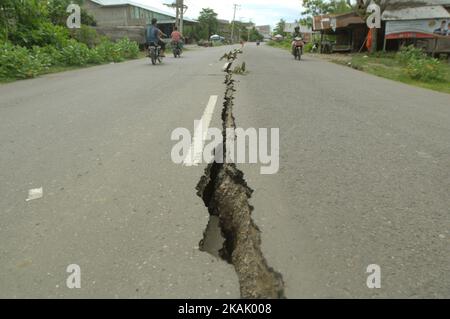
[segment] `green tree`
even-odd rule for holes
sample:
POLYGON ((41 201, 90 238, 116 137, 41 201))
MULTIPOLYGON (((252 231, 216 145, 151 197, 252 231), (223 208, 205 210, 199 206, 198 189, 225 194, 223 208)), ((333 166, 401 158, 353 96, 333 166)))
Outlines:
POLYGON ((184 28, 184 36, 190 39, 193 39, 197 41, 201 39, 200 38, 198 32, 198 26, 194 25, 186 25, 184 28))
POLYGON ((4 0, 0 1, 0 40, 6 41, 8 38, 9 33, 12 26, 13 20, 12 22, 14 11, 14 2, 9 0, 4 0))
POLYGON ((346 0, 333 0, 335 1, 331 1, 331 4, 330 13, 335 14, 339 14, 352 12, 352 8, 348 3, 346 0))
MULTIPOLYGON (((13 41, 11 42, 30 47, 37 44, 46 37, 51 36, 61 31, 54 25, 65 26, 68 15, 66 11, 68 5, 72 2, 82 5, 84 0, 0 0, 0 39, 13 41)), ((82 8, 82 24, 89 25, 95 24, 94 19, 82 8)))
POLYGON ((283 19, 281 19, 278 23, 275 29, 274 30, 274 34, 277 35, 279 34, 285 36, 286 34, 284 30, 285 30, 286 25, 286 21, 283 19))
POLYGON ((217 33, 218 25, 217 13, 215 13, 213 9, 207 8, 203 8, 200 14, 198 19, 199 23, 199 35, 201 38, 205 38, 209 40, 210 37, 215 33, 217 33))
POLYGON ((249 36, 250 34, 250 38, 247 40, 253 42, 259 41, 262 41, 264 38, 264 36, 260 34, 256 27, 253 27, 250 31, 249 36))
POLYGON ((251 29, 254 25, 247 22, 237 21, 235 21, 235 34, 236 36, 240 35, 240 40, 247 41, 248 41, 249 31, 249 29, 247 28, 251 27, 251 29))
POLYGON ((308 16, 316 16, 326 14, 330 13, 329 12, 330 6, 329 2, 322 0, 304 0, 303 2, 303 6, 305 9, 302 14, 308 16))
MULTIPOLYGON (((65 25, 68 15, 66 11, 67 8, 70 3, 74 3, 82 6, 85 1, 83 0, 47 0, 48 16, 52 23, 58 25, 65 25)), ((81 23, 85 25, 91 26, 95 26, 96 22, 94 18, 83 8, 81 8, 81 23)))
POLYGON ((352 7, 347 0, 332 0, 328 1, 322 0, 303 0, 303 6, 306 10, 302 14, 310 17, 315 16, 329 14, 337 14, 350 12, 352 11, 352 7))
POLYGON ((38 28, 40 23, 45 22, 47 14, 45 1, 39 0, 0 0, 0 33, 5 40, 20 41, 27 38, 25 37, 34 29, 38 28))

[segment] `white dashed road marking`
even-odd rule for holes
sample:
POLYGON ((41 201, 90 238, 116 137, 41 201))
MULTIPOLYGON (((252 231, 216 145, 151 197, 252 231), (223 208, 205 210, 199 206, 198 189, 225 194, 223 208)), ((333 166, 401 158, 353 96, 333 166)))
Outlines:
POLYGON ((217 95, 212 95, 210 98, 203 115, 197 126, 195 130, 193 139, 192 144, 183 162, 184 166, 197 166, 202 162, 203 150, 209 127, 215 107, 217 103, 218 97, 217 95))

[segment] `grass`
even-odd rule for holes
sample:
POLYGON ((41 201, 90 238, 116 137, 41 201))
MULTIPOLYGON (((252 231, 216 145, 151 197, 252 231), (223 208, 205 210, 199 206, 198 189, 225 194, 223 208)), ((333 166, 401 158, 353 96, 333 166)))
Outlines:
MULTIPOLYGON (((288 51, 291 52, 292 48, 292 40, 286 39, 282 41, 269 41, 267 44, 270 46, 277 48, 283 49, 288 51)), ((306 44, 304 47, 304 53, 308 53, 310 52, 312 47, 312 43, 306 43, 306 44)))
MULTIPOLYGON (((40 75, 44 75, 57 73, 75 70, 79 69, 83 69, 91 67, 108 64, 111 62, 106 62, 108 63, 98 64, 89 64, 82 66, 53 66, 49 68, 41 74, 40 75)), ((6 78, 0 78, 0 84, 5 84, 28 79, 6 78)), ((144 51, 140 51, 138 56, 137 59, 139 59, 148 58, 147 53, 144 49, 144 51)), ((169 46, 167 50, 166 48, 166 54, 171 52, 171 50, 169 46)), ((185 47, 182 51, 189 51, 190 49, 185 47)), ((127 60, 123 62, 130 61, 131 60, 127 60)))
POLYGON ((291 51, 291 45, 292 41, 290 40, 284 40, 282 41, 269 41, 267 44, 270 46, 277 48, 279 48, 291 51))
POLYGON ((406 72, 405 66, 400 63, 395 57, 395 54, 389 53, 379 53, 375 55, 357 54, 347 55, 346 58, 341 58, 331 59, 331 61, 340 64, 346 65, 355 69, 381 77, 407 84, 450 94, 450 65, 445 61, 441 62, 440 67, 445 75, 445 81, 424 81, 412 79, 406 72))
MULTIPOLYGON (((327 55, 315 54, 314 56, 328 60, 335 63, 345 65, 364 72, 388 79, 419 87, 450 94, 450 64, 445 61, 441 61, 440 67, 445 75, 445 81, 434 81, 429 82, 413 79, 406 74, 405 66, 400 63, 396 57, 396 53, 378 53, 374 55, 360 54, 339 54, 327 55)), ((267 45, 277 48, 288 50, 291 48, 291 43, 288 39, 281 41, 269 41, 267 45)))
MULTIPOLYGON (((112 62, 104 62, 106 63, 98 64, 88 64, 81 66, 60 66, 58 65, 49 67, 48 69, 44 71, 38 76, 33 78, 39 78, 39 76, 45 75, 64 72, 69 71, 80 69, 90 68, 91 67, 109 64, 112 62)), ((5 84, 23 80, 28 80, 25 78, 26 79, 10 78, 1 78, 0 76, 0 84, 5 84)), ((140 51, 138 57, 135 59, 140 59, 148 57, 145 51, 140 51)), ((119 63, 128 62, 126 61, 136 60, 134 59, 129 59, 122 62, 117 62, 119 63)), ((34 79, 32 78, 27 78, 30 79, 34 79)))

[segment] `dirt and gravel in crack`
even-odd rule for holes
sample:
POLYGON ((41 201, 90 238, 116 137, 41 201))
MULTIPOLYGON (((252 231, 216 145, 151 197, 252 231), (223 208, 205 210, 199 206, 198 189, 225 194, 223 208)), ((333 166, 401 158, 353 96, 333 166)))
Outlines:
MULTIPOLYGON (((234 163, 227 163, 226 158, 227 154, 225 145, 224 150, 224 163, 215 163, 209 164, 197 187, 198 194, 203 200, 211 215, 211 219, 203 239, 200 243, 200 248, 205 251, 210 251, 216 247, 223 247, 217 252, 213 253, 233 265, 238 276, 242 298, 284 298, 284 283, 281 275, 269 266, 261 250, 261 232, 252 219, 253 207, 249 204, 253 191, 246 183, 243 172, 238 169, 234 163)), ((226 87, 225 98, 222 114, 223 126, 223 144, 227 145, 227 129, 236 127, 233 114, 235 83, 231 66, 241 51, 236 50, 227 54, 222 57, 227 59, 229 64, 225 66, 226 78, 225 83, 226 87)))

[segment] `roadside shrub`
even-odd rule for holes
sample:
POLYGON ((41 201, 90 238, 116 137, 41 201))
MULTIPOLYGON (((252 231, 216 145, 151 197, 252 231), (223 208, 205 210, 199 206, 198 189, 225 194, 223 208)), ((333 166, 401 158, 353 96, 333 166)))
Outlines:
POLYGON ((139 50, 139 46, 137 42, 131 41, 127 38, 126 38, 119 40, 115 45, 120 49, 122 57, 126 59, 134 59, 138 57, 140 51, 139 50))
POLYGON ((205 40, 201 40, 197 42, 198 46, 207 47, 213 46, 211 45, 213 44, 209 41, 205 40))
POLYGON ((63 56, 61 50, 56 48, 55 46, 49 45, 48 46, 42 47, 34 47, 33 50, 45 56, 46 54, 51 60, 51 64, 52 66, 56 65, 60 65, 64 63, 63 58, 63 56))
POLYGON ((407 64, 406 68, 406 72, 412 79, 419 80, 427 82, 432 82, 443 81, 445 78, 445 74, 440 62, 436 59, 428 58, 411 58, 407 64))
POLYGON ((48 68, 53 65, 57 63, 51 53, 43 48, 36 46, 35 46, 30 50, 30 54, 41 63, 42 66, 47 69, 48 68))
POLYGON ((48 42, 52 43, 44 46, 33 45, 32 47, 28 48, 24 46, 15 45, 10 42, 2 42, 0 39, 0 78, 7 79, 19 79, 35 77, 53 66, 84 66, 88 64, 101 64, 107 62, 120 62, 126 59, 133 59, 139 56, 139 47, 137 43, 126 38, 114 43, 105 38, 97 46, 90 49, 87 44, 78 41, 74 39, 65 39, 63 42, 58 40, 58 34, 53 39, 48 42))
POLYGON ((34 46, 43 46, 52 45, 60 49, 65 46, 69 38, 69 34, 67 29, 63 27, 54 25, 50 23, 44 22, 46 23, 40 23, 36 28, 28 29, 21 26, 15 33, 11 39, 13 43, 22 46, 26 47, 31 49, 34 46))
POLYGON ((39 56, 36 56, 30 53, 26 48, 12 45, 11 43, 0 44, 0 78, 11 78, 13 79, 18 78, 22 79, 35 77, 47 67, 46 62, 41 61, 39 56))
POLYGON ((112 42, 107 39, 103 39, 100 44, 96 47, 96 49, 103 62, 120 62, 124 60, 121 49, 119 46, 112 42))
POLYGON ((89 50, 89 55, 87 63, 90 64, 101 64, 105 62, 100 54, 96 48, 94 48, 89 50))
POLYGON ((405 73, 412 79, 427 82, 435 82, 445 80, 445 72, 442 65, 438 59, 431 58, 426 55, 422 50, 411 45, 412 46, 403 47, 396 55, 397 60, 404 66, 405 73))
POLYGON ((311 52, 313 47, 313 43, 312 42, 308 42, 310 43, 305 44, 304 48, 304 52, 306 53, 310 53, 311 52))
POLYGON ((427 57, 425 53, 420 49, 416 48, 412 45, 401 48, 400 50, 397 54, 396 57, 399 61, 401 63, 405 65, 407 65, 411 60, 426 59, 427 57))
POLYGON ((270 40, 268 44, 271 46, 291 50, 292 46, 292 40, 286 39, 285 39, 281 41, 276 41, 270 40))
POLYGON ((82 66, 87 64, 91 55, 90 49, 88 48, 86 44, 77 42, 78 41, 71 39, 68 43, 61 51, 62 57, 62 61, 65 65, 72 66, 82 66))
POLYGON ((6 30, 7 29, 5 29, 0 26, 0 41, 4 42, 5 40, 6 42, 7 36, 8 35, 6 30))
POLYGON ((212 44, 213 47, 219 47, 224 45, 224 43, 220 41, 213 41, 212 44))
POLYGON ((85 44, 89 47, 92 48, 99 44, 101 39, 97 32, 94 28, 88 26, 82 25, 81 28, 75 31, 74 38, 78 41, 85 44))

